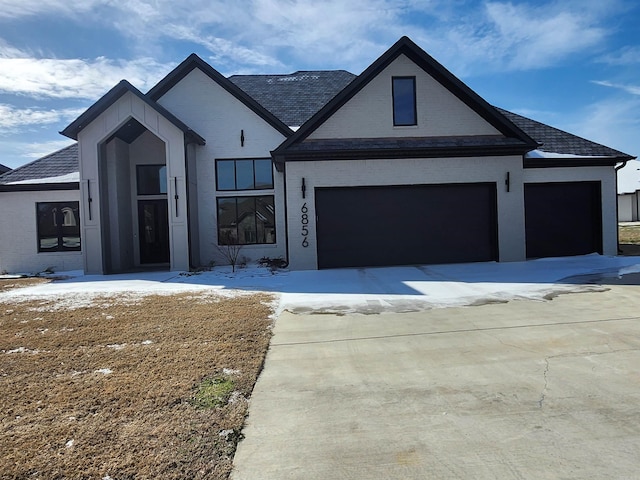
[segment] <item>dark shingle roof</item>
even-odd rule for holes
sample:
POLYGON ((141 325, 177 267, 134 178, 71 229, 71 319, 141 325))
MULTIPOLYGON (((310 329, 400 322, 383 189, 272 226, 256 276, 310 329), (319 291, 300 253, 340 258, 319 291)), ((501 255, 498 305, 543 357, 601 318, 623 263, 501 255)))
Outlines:
POLYGON ((565 154, 573 156, 598 157, 611 157, 615 158, 628 159, 632 158, 631 156, 619 151, 572 134, 567 132, 519 115, 496 107, 496 109, 542 145, 537 149, 549 153, 565 154))
POLYGON ((0 164, 0 175, 1 175, 11 170, 11 168, 7 167, 4 165, 0 164))
POLYGON ((355 74, 342 70, 333 71, 298 71, 292 74, 274 75, 236 75, 229 77, 229 80, 240 88, 254 99, 286 125, 292 127, 300 126, 312 116, 356 78, 355 74))
POLYGON ((79 171, 78 154, 78 147, 76 143, 10 171, 0 176, 0 184, 5 184, 14 182, 18 182, 62 176, 79 171))

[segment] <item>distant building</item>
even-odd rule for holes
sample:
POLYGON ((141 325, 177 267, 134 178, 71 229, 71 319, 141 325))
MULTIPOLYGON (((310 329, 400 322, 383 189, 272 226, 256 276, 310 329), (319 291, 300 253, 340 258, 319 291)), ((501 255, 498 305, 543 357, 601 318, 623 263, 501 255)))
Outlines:
POLYGON ((628 162, 626 166, 618 171, 618 182, 617 186, 618 200, 618 220, 621 222, 640 221, 639 213, 640 211, 640 162, 636 160, 628 162))

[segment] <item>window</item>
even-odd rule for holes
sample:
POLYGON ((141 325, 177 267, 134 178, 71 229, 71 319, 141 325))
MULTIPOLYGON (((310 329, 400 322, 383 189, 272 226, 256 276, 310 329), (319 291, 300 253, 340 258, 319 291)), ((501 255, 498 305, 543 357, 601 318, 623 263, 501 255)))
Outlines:
POLYGON ((392 77, 392 84, 393 106, 393 116, 394 126, 408 126, 417 125, 416 96, 416 90, 415 77, 392 77))
POLYGON ((216 160, 217 189, 223 191, 250 190, 269 189, 273 188, 273 176, 271 159, 237 159, 233 160, 216 160))
POLYGON ((138 195, 158 195, 167 193, 167 186, 166 165, 137 165, 136 168, 137 190, 138 195))
POLYGON ((80 233, 79 202, 47 202, 47 203, 36 203, 37 216, 38 252, 81 251, 80 233))
POLYGON ((246 245, 251 244, 272 244, 276 242, 274 196, 248 196, 246 197, 225 197, 217 199, 218 219, 218 245, 230 244, 246 245))

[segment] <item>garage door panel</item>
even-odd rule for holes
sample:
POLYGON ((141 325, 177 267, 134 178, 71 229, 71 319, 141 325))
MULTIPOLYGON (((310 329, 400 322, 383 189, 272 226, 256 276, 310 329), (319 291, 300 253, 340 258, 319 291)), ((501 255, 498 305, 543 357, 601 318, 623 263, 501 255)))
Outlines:
POLYGON ((564 182, 558 183, 525 184, 525 221, 527 258, 553 257, 602 253, 602 228, 601 187, 599 182, 564 182))
POLYGON ((329 268, 353 266, 373 266, 487 261, 497 259, 496 197, 494 184, 456 184, 446 185, 316 189, 316 201, 319 268, 329 268))

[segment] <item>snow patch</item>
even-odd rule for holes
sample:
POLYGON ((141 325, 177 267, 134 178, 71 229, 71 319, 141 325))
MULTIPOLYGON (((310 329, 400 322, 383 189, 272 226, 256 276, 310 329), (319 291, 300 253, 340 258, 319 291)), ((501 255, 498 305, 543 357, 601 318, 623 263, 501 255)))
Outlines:
POLYGON ((23 180, 20 181, 8 182, 7 185, 34 184, 60 183, 79 182, 80 179, 79 172, 74 172, 68 174, 57 176, 23 180))
POLYGON ((107 375, 112 374, 113 372, 111 369, 107 368, 103 368, 101 369, 95 370, 94 373, 97 373, 107 375))
POLYGON ((31 350, 24 347, 18 347, 18 348, 6 351, 2 351, 6 354, 14 354, 19 353, 38 354, 39 350, 35 349, 31 350))

